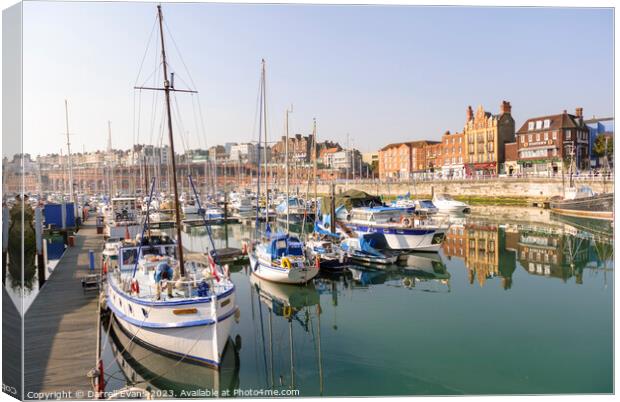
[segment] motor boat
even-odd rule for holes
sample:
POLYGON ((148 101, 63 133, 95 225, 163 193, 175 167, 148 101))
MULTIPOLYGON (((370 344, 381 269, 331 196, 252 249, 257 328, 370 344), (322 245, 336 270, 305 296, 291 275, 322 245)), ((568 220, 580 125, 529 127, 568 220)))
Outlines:
POLYGON ((440 212, 455 213, 465 213, 470 211, 470 206, 463 202, 455 200, 454 198, 447 194, 439 194, 434 196, 432 202, 437 208, 440 212))

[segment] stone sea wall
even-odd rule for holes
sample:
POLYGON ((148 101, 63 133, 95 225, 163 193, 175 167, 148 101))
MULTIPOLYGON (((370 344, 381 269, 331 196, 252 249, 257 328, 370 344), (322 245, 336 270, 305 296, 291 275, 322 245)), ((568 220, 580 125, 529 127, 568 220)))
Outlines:
MULTIPOLYGON (((505 198, 522 199, 532 201, 542 201, 554 196, 563 196, 563 185, 561 179, 538 178, 500 178, 498 179, 472 180, 444 180, 417 182, 362 182, 336 183, 336 193, 350 189, 354 189, 389 197, 394 197, 409 192, 413 195, 424 196, 429 196, 434 193, 447 193, 453 196, 462 197, 490 198, 505 198)), ((601 180, 581 179, 576 181, 577 186, 582 185, 588 185, 596 192, 614 192, 614 184, 611 179, 605 183, 601 180)), ((317 191, 321 194, 328 194, 330 190, 327 184, 317 185, 317 191)), ((568 179, 565 184, 568 188, 568 179)))

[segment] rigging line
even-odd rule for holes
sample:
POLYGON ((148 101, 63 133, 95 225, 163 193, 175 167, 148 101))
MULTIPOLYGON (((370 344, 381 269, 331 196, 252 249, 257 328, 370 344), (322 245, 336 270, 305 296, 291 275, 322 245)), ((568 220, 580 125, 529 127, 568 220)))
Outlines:
MULTIPOLYGON (((252 140, 253 142, 257 131, 257 129, 256 128, 259 116, 259 106, 261 90, 261 82, 259 79, 259 83, 257 91, 255 107, 255 111, 253 127, 252 132, 252 140)), ((260 149, 260 138, 257 143, 258 143, 260 149)))
POLYGON ((172 94, 172 98, 174 102, 174 107, 172 108, 175 114, 177 127, 181 131, 179 136, 180 138, 184 153, 186 153, 188 149, 185 140, 185 130, 184 125, 181 118, 180 109, 178 105, 178 102, 176 94, 172 94))
POLYGON ((196 94, 197 105, 201 124, 202 131, 202 135, 204 136, 205 145, 205 149, 207 149, 208 143, 208 138, 206 132, 202 110, 202 108, 200 100, 200 95, 196 94))
POLYGON ((199 148, 204 149, 206 149, 206 147, 203 148, 202 134, 201 136, 200 131, 200 130, 198 126, 198 118, 196 110, 196 106, 195 102, 194 93, 190 93, 191 97, 192 105, 192 109, 193 117, 194 121, 195 131, 197 134, 198 140, 198 144, 199 148))
MULTIPOLYGON (((157 102, 159 99, 159 91, 152 91, 151 104, 151 115, 150 140, 152 140, 154 129, 155 131, 156 118, 157 106, 157 102)), ((157 44, 155 51, 155 65, 157 66, 161 65, 159 50, 159 44, 157 44)), ((152 86, 156 87, 160 78, 161 71, 158 69, 153 77, 152 86)), ((164 109, 162 105, 162 114, 164 109)))
POLYGON ((190 89, 196 89, 197 87, 190 73, 179 49, 174 38, 170 29, 169 28, 165 19, 163 19, 163 21, 164 25, 169 37, 170 37, 173 44, 178 55, 180 60, 188 75, 188 77, 192 84, 192 88, 190 89))
MULTIPOLYGON (((162 63, 160 61, 159 64, 156 65, 152 71, 142 83, 140 86, 147 86, 147 82, 155 75, 153 74, 160 72, 162 63)), ((136 85, 137 87, 137 84, 136 85)))
MULTIPOLYGON (((153 133, 155 129, 156 116, 157 108, 157 102, 159 98, 159 91, 152 91, 151 104, 151 117, 150 134, 149 141, 151 142, 153 137, 153 133)), ((154 80, 159 78, 159 72, 158 72, 156 77, 154 80)), ((163 105, 162 107, 162 114, 163 112, 163 105)))
POLYGON ((141 61, 137 76, 136 77, 135 84, 137 84, 145 60, 148 52, 149 47, 150 49, 150 45, 157 23, 158 19, 157 15, 154 19, 153 25, 148 39, 146 48, 141 61))
MULTIPOLYGON (((140 130, 141 110, 141 106, 142 90, 139 90, 138 95, 138 111, 137 124, 135 136, 135 143, 139 143, 140 134, 140 130)), ((134 95, 135 97, 135 93, 134 91, 134 95)))
POLYGON ((132 142, 135 146, 136 142, 136 92, 134 89, 133 94, 133 111, 132 116, 133 114, 132 129, 132 142))

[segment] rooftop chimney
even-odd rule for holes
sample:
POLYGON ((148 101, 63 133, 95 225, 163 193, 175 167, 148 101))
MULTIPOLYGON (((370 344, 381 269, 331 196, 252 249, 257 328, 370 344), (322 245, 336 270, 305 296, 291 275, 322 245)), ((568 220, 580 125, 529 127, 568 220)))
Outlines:
POLYGON ((581 107, 577 107, 575 113, 576 117, 583 117, 583 108, 581 107))
POLYGON ((506 114, 504 113, 510 114, 511 112, 511 106, 510 102, 504 100, 500 106, 500 114, 506 114))
POLYGON ((473 119, 473 110, 471 106, 472 105, 468 106, 466 113, 466 121, 468 122, 473 119))

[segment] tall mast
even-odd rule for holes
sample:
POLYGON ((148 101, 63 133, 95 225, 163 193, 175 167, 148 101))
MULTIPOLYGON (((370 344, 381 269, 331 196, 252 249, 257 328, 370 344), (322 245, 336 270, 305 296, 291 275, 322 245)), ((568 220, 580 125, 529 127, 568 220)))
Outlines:
POLYGON ((315 217, 316 221, 316 215, 318 211, 318 207, 317 200, 318 196, 317 191, 317 153, 316 155, 317 147, 317 136, 316 121, 316 117, 313 120, 313 151, 312 149, 314 159, 313 163, 314 189, 314 197, 315 211, 314 209, 315 217))
POLYGON ((178 190, 176 172, 176 165, 171 115, 170 96, 170 82, 168 79, 168 75, 164 43, 163 26, 163 19, 161 5, 157 5, 158 13, 161 45, 162 55, 162 60, 164 83, 164 89, 166 105, 168 132, 171 156, 172 177, 174 194, 175 218, 177 238, 178 254, 180 273, 181 278, 185 276, 185 272, 182 241, 181 230, 181 221, 178 190))
MULTIPOLYGON (((68 157, 69 181, 69 191, 70 201, 74 203, 73 182, 73 173, 71 156, 70 139, 68 117, 68 103, 65 98, 65 106, 66 128, 67 147, 68 157)), ((74 205, 74 214, 75 212, 75 203, 74 205)))
POLYGON ((268 224, 269 210, 269 197, 268 180, 267 147, 267 124, 266 117, 267 119, 266 90, 266 80, 265 65, 265 61, 266 60, 262 59, 262 69, 261 80, 262 84, 261 87, 262 91, 263 113, 264 135, 264 147, 265 179, 265 199, 266 203, 265 210, 265 218, 266 224, 268 224))
POLYGON ((289 191, 289 135, 289 114, 292 110, 292 107, 291 110, 287 109, 286 112, 286 122, 285 126, 286 133, 285 156, 285 176, 286 198, 286 230, 288 234, 289 228, 289 209, 290 205, 289 198, 290 198, 289 191))

